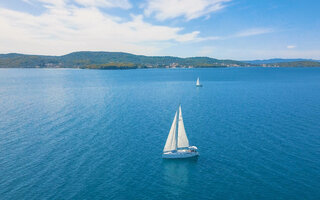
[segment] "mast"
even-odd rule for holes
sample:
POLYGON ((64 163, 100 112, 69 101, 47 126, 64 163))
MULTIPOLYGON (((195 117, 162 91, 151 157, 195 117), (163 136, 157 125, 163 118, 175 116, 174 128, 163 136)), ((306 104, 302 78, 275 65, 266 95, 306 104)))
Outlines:
MULTIPOLYGON (((178 135, 178 123, 177 121, 175 129, 177 134, 175 135, 176 137, 176 149, 178 149, 178 138, 179 140, 178 135)), ((177 111, 177 119, 178 121, 179 112, 179 108, 177 111)), ((179 104, 179 106, 180 106, 180 105, 179 104)))

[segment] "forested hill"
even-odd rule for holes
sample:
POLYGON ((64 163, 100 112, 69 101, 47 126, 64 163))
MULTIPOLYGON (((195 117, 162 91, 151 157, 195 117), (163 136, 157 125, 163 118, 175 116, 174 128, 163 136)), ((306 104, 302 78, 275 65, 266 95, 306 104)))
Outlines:
POLYGON ((282 63, 286 63, 302 61, 309 61, 320 62, 320 60, 304 59, 300 58, 294 59, 288 59, 276 58, 272 58, 274 59, 260 60, 251 60, 241 61, 243 62, 253 64, 267 64, 282 63))
POLYGON ((167 56, 145 56, 119 52, 97 52, 84 51, 80 52, 76 52, 61 56, 49 56, 33 55, 17 54, 13 53, 9 54, 0 54, 0 68, 79 68, 102 69, 124 69, 147 68, 181 68, 228 67, 261 66, 270 67, 291 67, 302 66, 309 67, 320 66, 320 62, 312 61, 300 61, 276 63, 256 64, 232 60, 222 60, 206 57, 197 57, 183 58, 167 56))
POLYGON ((183 58, 167 56, 146 56, 117 52, 76 52, 61 56, 45 56, 35 55, 13 54, 0 54, 0 68, 23 68, 21 67, 29 68, 104 68, 108 69, 119 68, 169 68, 182 67, 186 68, 193 67, 217 67, 240 66, 244 66, 248 65, 240 61, 228 60, 220 60, 207 57, 197 57, 183 58))

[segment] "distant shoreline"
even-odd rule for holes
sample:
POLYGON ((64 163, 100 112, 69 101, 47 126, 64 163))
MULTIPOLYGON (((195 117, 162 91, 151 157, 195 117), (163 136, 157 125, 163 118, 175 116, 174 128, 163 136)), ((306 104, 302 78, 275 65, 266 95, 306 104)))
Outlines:
POLYGON ((91 69, 117 70, 138 69, 163 68, 213 68, 236 67, 320 67, 320 62, 315 60, 299 59, 288 59, 289 62, 285 59, 258 60, 252 61, 223 60, 207 57, 194 57, 184 58, 168 56, 147 56, 118 52, 98 52, 84 51, 82 52, 75 52, 61 56, 53 56, 31 55, 11 53, 9 54, 0 54, 0 68, 43 68, 47 69, 54 68, 91 69))
POLYGON ((33 69, 46 70, 50 69, 55 70, 115 70, 119 71, 124 70, 124 71, 129 70, 155 70, 159 69, 168 70, 176 70, 183 69, 187 70, 198 69, 209 69, 228 68, 236 68, 240 69, 247 68, 245 69, 252 68, 264 68, 268 69, 283 68, 320 68, 320 66, 316 66, 312 67, 304 66, 286 67, 275 67, 271 66, 269 67, 257 66, 253 66, 247 67, 241 66, 243 67, 206 67, 188 68, 119 68, 113 69, 107 68, 109 69, 99 68, 93 68, 95 69, 89 68, 72 68, 68 67, 62 68, 44 68, 26 67, 0 67, 0 70, 11 69, 33 69))

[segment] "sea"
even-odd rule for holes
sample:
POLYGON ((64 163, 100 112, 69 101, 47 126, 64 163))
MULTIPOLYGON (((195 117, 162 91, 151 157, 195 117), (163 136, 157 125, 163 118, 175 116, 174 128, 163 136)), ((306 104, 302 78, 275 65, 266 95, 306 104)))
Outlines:
POLYGON ((134 200, 164 199, 180 200, 208 199, 247 200, 283 200, 320 199, 320 68, 251 68, 172 69, 100 70, 70 69, 0 69, 0 200, 47 200, 82 199, 93 200, 97 199, 134 200), (181 104, 185 128, 190 144, 198 147, 200 155, 197 159, 166 160, 162 159, 162 151, 177 108, 181 104), (198 76, 204 87, 198 88, 194 85, 198 76))

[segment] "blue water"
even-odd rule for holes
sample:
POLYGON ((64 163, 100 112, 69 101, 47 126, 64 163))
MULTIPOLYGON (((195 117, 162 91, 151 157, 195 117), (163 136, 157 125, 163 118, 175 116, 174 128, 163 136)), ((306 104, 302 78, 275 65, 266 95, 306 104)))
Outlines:
POLYGON ((21 199, 135 199, 139 200, 150 199, 260 199, 320 199, 320 68, 220 68, 216 69, 201 69, 109 70, 15 69, 0 69, 0 199, 12 200, 21 199), (181 102, 186 130, 191 144, 199 147, 200 157, 196 160, 182 160, 166 161, 161 158, 162 150, 176 110, 181 102), (195 88, 195 80, 199 76, 204 88, 195 88))

